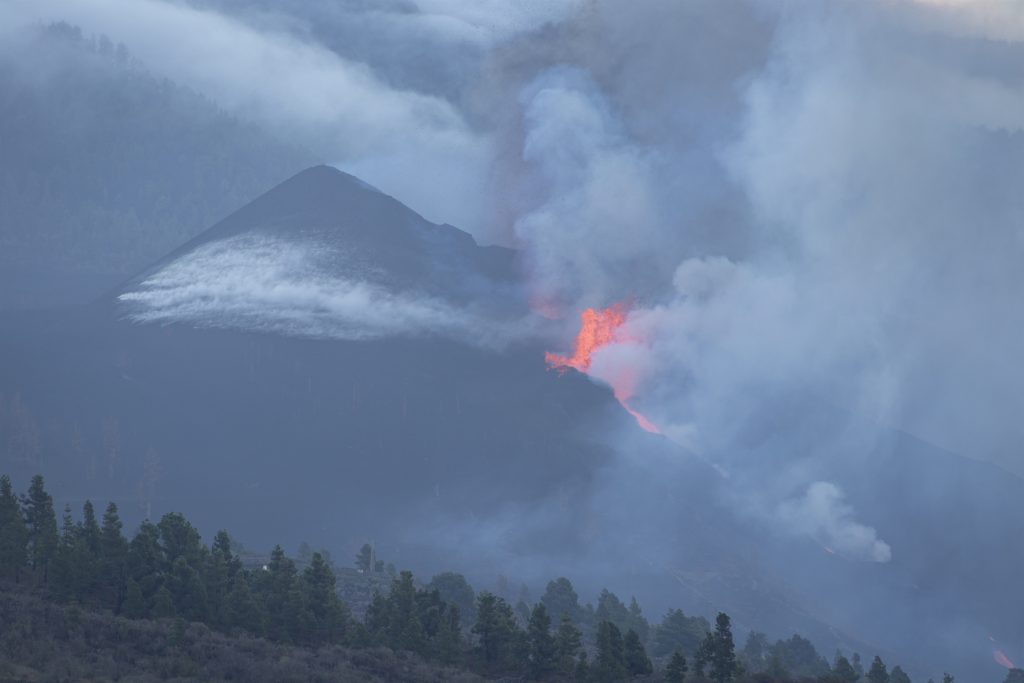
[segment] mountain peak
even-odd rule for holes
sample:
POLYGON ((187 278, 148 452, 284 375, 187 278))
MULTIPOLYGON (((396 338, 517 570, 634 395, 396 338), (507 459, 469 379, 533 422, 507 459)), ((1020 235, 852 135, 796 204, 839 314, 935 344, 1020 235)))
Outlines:
POLYGON ((526 308, 512 249, 478 246, 470 235, 452 226, 431 223, 413 210, 356 177, 332 167, 322 165, 309 168, 284 181, 157 262, 118 289, 115 295, 120 311, 135 321, 179 321, 207 325, 286 330, 296 334, 323 334, 326 328, 348 336, 371 336, 380 325, 369 323, 397 316, 386 313, 399 301, 407 303, 403 311, 415 320, 464 320, 466 308, 521 315, 526 308), (445 317, 429 312, 446 309, 445 317), (354 299, 367 300, 355 307, 354 299))

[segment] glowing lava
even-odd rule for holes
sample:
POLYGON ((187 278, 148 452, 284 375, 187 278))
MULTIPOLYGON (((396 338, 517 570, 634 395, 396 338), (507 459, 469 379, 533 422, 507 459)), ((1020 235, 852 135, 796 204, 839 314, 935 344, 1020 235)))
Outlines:
POLYGON ((562 371, 570 367, 586 374, 590 367, 592 353, 615 340, 617 330, 623 325, 626 319, 626 310, 622 304, 616 304, 602 310, 587 308, 581 314, 581 326, 574 343, 573 354, 568 357, 555 354, 549 352, 545 354, 545 359, 549 366, 562 371))
MULTIPOLYGON (((626 321, 627 309, 623 304, 615 304, 607 308, 598 310, 587 308, 581 314, 581 326, 574 342, 572 356, 563 356, 549 352, 545 354, 545 360, 550 367, 562 372, 570 368, 589 375, 593 353, 603 347, 618 340, 619 330, 626 321)), ((615 397, 623 407, 636 421, 641 428, 651 433, 660 434, 660 430, 646 417, 631 407, 628 403, 633 394, 633 377, 625 376, 610 382, 615 397)))
POLYGON ((995 649, 993 653, 994 658, 997 663, 1006 668, 1011 669, 1015 668, 1014 664, 1000 649, 995 649))
MULTIPOLYGON (((993 658, 998 664, 1008 669, 1014 669, 1015 665, 999 647, 993 647, 993 658)), ((994 644, 997 642, 995 637, 989 634, 988 639, 994 644)))

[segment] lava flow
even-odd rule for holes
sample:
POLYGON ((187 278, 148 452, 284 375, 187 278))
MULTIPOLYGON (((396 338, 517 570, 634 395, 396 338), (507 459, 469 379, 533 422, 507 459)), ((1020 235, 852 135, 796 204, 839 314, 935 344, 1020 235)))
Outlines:
POLYGON ((998 664, 1008 669, 1014 669, 1015 665, 1006 655, 1003 651, 994 645, 997 642, 995 637, 989 634, 988 638, 993 644, 993 658, 998 664))
MULTIPOLYGON (((599 311, 589 307, 581 313, 581 326, 574 342, 572 356, 563 356, 549 352, 545 353, 545 360, 550 367, 563 373, 569 367, 589 375, 592 356, 599 349, 617 340, 619 328, 626 322, 627 310, 623 304, 615 304, 599 311)), ((632 378, 624 377, 616 381, 610 381, 614 396, 623 407, 636 421, 641 428, 651 433, 660 434, 660 430, 647 418, 629 405, 628 401, 632 396, 632 378)))

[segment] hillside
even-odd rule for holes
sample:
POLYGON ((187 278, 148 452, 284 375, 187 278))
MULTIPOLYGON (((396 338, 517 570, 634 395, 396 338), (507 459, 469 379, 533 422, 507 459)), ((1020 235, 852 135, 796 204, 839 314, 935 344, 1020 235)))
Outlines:
MULTIPOLYGON (((41 476, 34 476, 25 494, 16 493, 8 476, 0 474, 0 616, 5 627, 0 642, 0 663, 17 678, 110 679, 141 673, 149 679, 248 680, 349 680, 356 675, 369 680, 472 679, 465 671, 495 679, 588 683, 619 683, 628 679, 682 681, 690 659, 693 683, 758 680, 767 683, 798 677, 823 683, 856 683, 859 653, 837 654, 831 665, 807 639, 797 635, 772 642, 764 633, 750 632, 738 648, 729 615, 719 611, 714 621, 671 608, 660 621, 650 621, 635 596, 626 604, 615 593, 603 588, 594 603, 584 602, 564 575, 548 582, 538 601, 524 588, 512 599, 507 586, 477 592, 463 575, 447 570, 425 583, 377 558, 373 546, 366 543, 354 559, 355 571, 336 570, 327 554, 304 547, 295 560, 278 545, 263 559, 242 552, 223 529, 208 546, 184 515, 171 512, 125 536, 117 505, 108 503, 100 520, 90 500, 83 504, 80 519, 66 504, 58 533, 54 500, 41 476)), ((885 667, 876 655, 871 669, 885 667)))
POLYGON ((0 138, 4 141, 0 164, 0 309, 85 303, 257 195, 261 191, 316 160, 311 154, 284 142, 256 126, 236 120, 194 91, 151 74, 123 48, 103 36, 83 34, 79 28, 61 23, 37 28, 0 48, 0 138))
POLYGON ((34 596, 0 587, 0 621, 6 625, 0 640, 0 679, 25 682, 59 680, 90 681, 208 681, 212 680, 278 683, 287 681, 349 683, 396 681, 435 683, 482 680, 475 675, 430 663, 408 653, 395 653, 386 649, 355 651, 339 646, 314 650, 272 642, 242 634, 227 636, 196 622, 182 626, 173 621, 131 620, 106 613, 57 605, 34 596))

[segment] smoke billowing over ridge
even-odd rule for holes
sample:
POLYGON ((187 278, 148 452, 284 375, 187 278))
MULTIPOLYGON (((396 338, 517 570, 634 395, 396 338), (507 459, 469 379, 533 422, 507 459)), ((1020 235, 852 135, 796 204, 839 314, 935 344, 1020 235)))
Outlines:
POLYGON ((1023 471, 1011 445, 1021 437, 1011 413, 1024 379, 1014 367, 1024 321, 1014 300, 1020 287, 1019 179, 1024 112, 1015 60, 1023 49, 1011 36, 986 34, 988 6, 938 7, 883 3, 790 4, 783 9, 748 3, 656 4, 628 13, 611 3, 594 3, 571 24, 509 47, 509 71, 519 78, 520 132, 508 136, 522 161, 502 169, 521 188, 510 226, 530 258, 538 297, 572 309, 637 296, 620 341, 595 352, 591 375, 609 381, 627 368, 637 378, 635 403, 672 438, 719 463, 739 482, 749 479, 753 507, 788 525, 803 513, 821 512, 813 530, 799 528, 866 560, 887 561, 890 550, 851 514, 835 484, 814 481, 813 462, 834 452, 872 447, 871 433, 852 436, 850 425, 902 429, 961 453, 1023 471), (798 405, 829 404, 850 419, 794 450, 779 433, 799 429, 798 405), (544 55, 548 43, 558 45, 526 69, 514 59, 521 54, 544 55), (967 353, 985 336, 983 354, 967 353), (775 472, 783 451, 787 466, 775 472))

